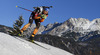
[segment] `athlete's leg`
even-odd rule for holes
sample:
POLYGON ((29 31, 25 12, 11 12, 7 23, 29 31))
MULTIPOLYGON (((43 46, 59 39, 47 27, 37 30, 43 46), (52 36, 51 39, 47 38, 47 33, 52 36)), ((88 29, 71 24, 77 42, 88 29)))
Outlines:
POLYGON ((33 38, 38 31, 40 26, 40 19, 36 19, 35 21, 36 27, 33 32, 32 36, 33 38))
POLYGON ((22 34, 24 30, 25 31, 31 24, 32 26, 33 20, 33 19, 30 15, 29 22, 29 23, 24 26, 20 31, 21 31, 22 34))

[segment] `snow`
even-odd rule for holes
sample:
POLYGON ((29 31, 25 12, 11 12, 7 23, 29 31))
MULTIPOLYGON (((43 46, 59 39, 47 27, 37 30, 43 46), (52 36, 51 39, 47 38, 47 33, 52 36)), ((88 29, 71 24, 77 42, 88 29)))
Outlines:
POLYGON ((43 43, 37 42, 35 42, 41 45, 46 47, 47 48, 49 49, 45 49, 37 45, 22 39, 17 37, 17 38, 11 36, 7 34, 1 33, 0 34, 0 55, 74 55, 70 53, 61 49, 54 47, 51 46, 43 43))

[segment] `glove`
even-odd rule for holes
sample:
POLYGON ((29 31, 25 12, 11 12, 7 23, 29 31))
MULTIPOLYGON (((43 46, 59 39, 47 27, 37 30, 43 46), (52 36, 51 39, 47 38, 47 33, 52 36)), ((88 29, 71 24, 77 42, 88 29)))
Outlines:
POLYGON ((47 15, 41 14, 41 18, 47 19, 46 18, 48 17, 46 16, 47 15))
POLYGON ((39 21, 42 22, 46 19, 43 18, 39 21))

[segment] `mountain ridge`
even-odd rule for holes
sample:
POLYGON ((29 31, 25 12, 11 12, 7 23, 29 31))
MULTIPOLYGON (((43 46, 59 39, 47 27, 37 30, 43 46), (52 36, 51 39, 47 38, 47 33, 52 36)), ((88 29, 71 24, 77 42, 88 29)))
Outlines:
POLYGON ((62 23, 59 24, 61 25, 59 25, 51 30, 52 31, 50 31, 46 34, 56 35, 60 36, 63 35, 61 34, 70 30, 71 31, 85 33, 83 32, 88 32, 93 31, 100 30, 100 26, 99 22, 100 24, 100 19, 98 18, 99 19, 95 19, 91 21, 87 20, 89 19, 80 18, 76 19, 78 18, 71 18, 62 23))
MULTIPOLYGON (((37 34, 47 34, 61 36, 64 35, 62 34, 69 31, 76 32, 76 33, 79 32, 84 34, 85 32, 98 31, 96 30, 100 31, 100 18, 95 19, 91 21, 87 20, 89 19, 81 18, 71 18, 61 23, 56 22, 53 24, 47 24, 47 26, 45 26, 41 25, 37 34)), ((25 31, 24 31, 26 35, 27 33, 27 37, 28 36, 32 34, 32 32, 36 26, 34 25, 36 24, 32 24, 32 26, 31 26, 25 31)), ((13 29, 5 26, 0 26, 0 31, 1 29, 0 33, 1 32, 7 33, 8 30, 12 30, 13 29)))

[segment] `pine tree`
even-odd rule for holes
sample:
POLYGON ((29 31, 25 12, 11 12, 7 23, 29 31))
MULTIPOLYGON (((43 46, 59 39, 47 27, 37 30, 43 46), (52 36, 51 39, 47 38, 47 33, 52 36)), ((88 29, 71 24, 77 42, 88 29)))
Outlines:
POLYGON ((9 31, 10 36, 11 35, 16 36, 19 34, 21 26, 24 24, 24 20, 22 16, 19 16, 19 19, 14 22, 13 26, 13 30, 11 31, 9 31))

